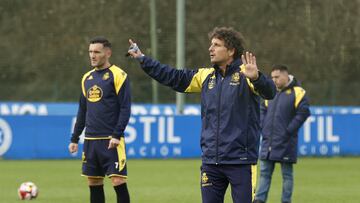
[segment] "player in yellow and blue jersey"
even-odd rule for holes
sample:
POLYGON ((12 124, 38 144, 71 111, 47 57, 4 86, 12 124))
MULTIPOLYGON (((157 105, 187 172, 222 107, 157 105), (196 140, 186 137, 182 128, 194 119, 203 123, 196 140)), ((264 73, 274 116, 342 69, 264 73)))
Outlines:
POLYGON ((126 182, 127 175, 124 131, 128 123, 130 116, 131 107, 130 86, 127 74, 120 68, 110 63, 109 59, 112 53, 111 44, 105 37, 96 37, 90 41, 89 50, 90 62, 93 69, 84 75, 81 82, 82 92, 80 97, 78 114, 76 122, 69 146, 69 151, 73 153, 78 151, 78 145, 79 137, 85 127, 85 139, 82 157, 82 175, 88 178, 88 183, 90 190, 90 203, 105 203, 105 197, 103 187, 103 180, 106 174, 110 178, 116 192, 118 203, 126 203, 130 202, 129 194, 126 182))

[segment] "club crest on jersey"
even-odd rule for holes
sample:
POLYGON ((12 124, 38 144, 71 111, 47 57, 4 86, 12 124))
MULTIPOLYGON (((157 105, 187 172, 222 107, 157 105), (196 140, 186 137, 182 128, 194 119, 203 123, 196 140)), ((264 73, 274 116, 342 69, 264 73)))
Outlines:
POLYGON ((103 75, 102 79, 105 80, 106 80, 110 77, 109 72, 107 72, 103 75))
POLYGON ((239 85, 240 83, 240 76, 239 72, 236 72, 232 74, 231 78, 230 85, 239 85))
POLYGON ((208 88, 209 89, 213 89, 215 85, 216 82, 214 81, 216 80, 215 76, 213 76, 209 79, 208 88))
POLYGON ((99 86, 96 85, 92 86, 92 87, 88 89, 87 93, 87 97, 88 101, 92 102, 96 102, 100 100, 101 99, 103 95, 103 91, 102 90, 99 86))
POLYGON ((287 89, 285 93, 288 95, 290 95, 292 91, 290 90, 292 89, 288 89, 288 91, 287 89))

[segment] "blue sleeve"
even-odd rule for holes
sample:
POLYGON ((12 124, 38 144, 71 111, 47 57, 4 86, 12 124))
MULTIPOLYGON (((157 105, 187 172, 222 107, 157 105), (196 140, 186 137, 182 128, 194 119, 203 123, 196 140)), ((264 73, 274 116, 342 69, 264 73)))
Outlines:
POLYGON ((176 91, 181 92, 185 92, 185 91, 189 86, 192 80, 192 79, 196 73, 196 71, 183 69, 179 70, 172 67, 168 65, 162 64, 159 62, 148 57, 144 56, 142 60, 141 66, 144 71, 151 77, 157 81, 162 84, 170 87, 176 91))
POLYGON ((85 127, 86 117, 86 112, 87 108, 86 103, 86 99, 84 95, 82 93, 80 96, 79 103, 79 107, 77 115, 76 122, 74 127, 73 132, 71 139, 71 142, 74 143, 78 143, 79 139, 79 137, 85 127))
POLYGON ((255 90, 258 92, 261 97, 265 99, 270 100, 274 98, 276 93, 276 87, 273 81, 260 72, 259 71, 259 76, 257 80, 251 82, 254 86, 255 90))
POLYGON ((296 110, 296 113, 294 117, 290 122, 287 128, 287 132, 291 134, 292 134, 299 130, 299 129, 306 120, 310 115, 309 104, 309 102, 306 96, 304 96, 300 102, 296 110))
POLYGON ((120 89, 118 96, 118 101, 120 105, 119 117, 118 118, 117 124, 114 130, 113 134, 113 138, 115 138, 119 139, 124 136, 124 132, 129 120, 131 113, 131 102, 130 85, 129 78, 127 77, 124 82, 120 89))

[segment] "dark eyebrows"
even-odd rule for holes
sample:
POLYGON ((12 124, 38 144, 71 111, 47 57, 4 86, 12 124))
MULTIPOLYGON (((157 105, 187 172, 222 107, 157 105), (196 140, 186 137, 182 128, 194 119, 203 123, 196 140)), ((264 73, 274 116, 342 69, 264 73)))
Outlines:
POLYGON ((95 50, 89 50, 89 52, 101 53, 99 52, 101 51, 95 50))

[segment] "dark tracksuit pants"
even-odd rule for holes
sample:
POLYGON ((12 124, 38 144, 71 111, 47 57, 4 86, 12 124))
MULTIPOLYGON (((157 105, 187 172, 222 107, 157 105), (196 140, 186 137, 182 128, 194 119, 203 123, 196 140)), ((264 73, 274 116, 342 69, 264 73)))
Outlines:
POLYGON ((244 164, 232 164, 224 165, 206 164, 202 164, 201 171, 201 183, 202 203, 224 203, 224 196, 229 183, 231 187, 231 192, 232 198, 234 203, 250 203, 253 201, 256 179, 256 165, 244 164))

